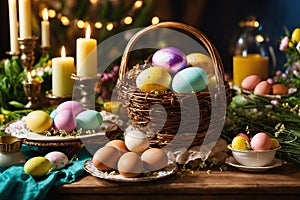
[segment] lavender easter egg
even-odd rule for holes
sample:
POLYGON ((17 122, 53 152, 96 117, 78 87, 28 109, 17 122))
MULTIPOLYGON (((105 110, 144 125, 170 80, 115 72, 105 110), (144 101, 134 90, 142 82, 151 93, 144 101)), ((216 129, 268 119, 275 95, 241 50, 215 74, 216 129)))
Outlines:
POLYGON ((167 48, 163 48, 155 52, 152 58, 152 63, 154 66, 164 68, 168 70, 169 72, 174 73, 178 72, 184 68, 186 67, 187 63, 186 57, 184 53, 180 50, 174 47, 165 47, 167 48))
POLYGON ((172 84, 172 88, 174 92, 181 93, 186 93, 199 92, 205 89, 208 83, 208 76, 206 72, 206 71, 199 67, 191 67, 184 69, 176 74, 173 79, 172 84))
POLYGON ((86 110, 80 113, 76 116, 76 128, 77 130, 81 129, 86 130, 94 130, 99 129, 102 124, 103 120, 102 115, 98 112, 94 110, 86 110))
POLYGON ((58 105, 56 110, 58 111, 56 112, 59 112, 63 110, 67 110, 72 111, 75 117, 77 115, 84 110, 83 106, 80 102, 76 101, 67 101, 65 102, 64 102, 58 105))
POLYGON ((54 127, 58 130, 63 130, 67 132, 72 132, 76 127, 76 121, 74 116, 72 112, 73 111, 67 110, 63 110, 57 113, 55 118, 54 119, 54 127))

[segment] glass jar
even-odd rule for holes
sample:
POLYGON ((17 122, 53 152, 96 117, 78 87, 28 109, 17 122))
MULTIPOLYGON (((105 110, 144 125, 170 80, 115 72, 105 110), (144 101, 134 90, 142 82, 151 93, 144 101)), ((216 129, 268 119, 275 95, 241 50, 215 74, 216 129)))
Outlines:
POLYGON ((239 86, 244 78, 250 75, 256 74, 262 79, 267 79, 272 71, 276 64, 276 60, 273 48, 270 44, 270 39, 262 34, 262 25, 257 21, 255 17, 251 17, 246 20, 240 23, 241 31, 236 41, 235 46, 233 60, 233 84, 239 86))

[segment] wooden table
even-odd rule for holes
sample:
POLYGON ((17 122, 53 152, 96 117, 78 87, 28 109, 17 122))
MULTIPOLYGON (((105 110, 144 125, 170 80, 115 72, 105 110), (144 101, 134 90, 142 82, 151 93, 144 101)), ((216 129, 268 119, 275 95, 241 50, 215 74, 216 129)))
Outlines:
POLYGON ((243 172, 237 169, 230 167, 225 171, 212 170, 211 174, 208 174, 206 170, 196 171, 192 174, 187 173, 184 177, 178 175, 174 175, 168 178, 149 182, 137 183, 123 183, 107 181, 85 174, 72 184, 66 184, 60 187, 54 188, 49 192, 48 199, 79 199, 81 200, 96 199, 108 200, 113 199, 141 199, 146 200, 159 199, 174 200, 181 199, 185 200, 202 199, 234 200, 238 199, 265 200, 273 200, 278 199, 287 200, 300 199, 300 168, 292 165, 285 165, 265 172, 255 173, 243 172))

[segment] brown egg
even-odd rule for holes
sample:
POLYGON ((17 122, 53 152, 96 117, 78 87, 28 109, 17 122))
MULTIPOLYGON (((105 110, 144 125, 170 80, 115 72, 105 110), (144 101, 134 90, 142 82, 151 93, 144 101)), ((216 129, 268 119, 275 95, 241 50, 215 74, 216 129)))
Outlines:
POLYGON ((254 94, 257 95, 265 95, 270 94, 271 90, 271 86, 267 81, 263 81, 258 84, 257 85, 254 90, 254 94))
POLYGON ((121 151, 121 153, 129 152, 128 151, 128 150, 126 146, 124 141, 120 140, 112 140, 108 142, 105 146, 112 146, 116 148, 121 151))
POLYGON ((278 84, 274 84, 272 87, 272 94, 277 95, 283 95, 288 94, 288 87, 284 86, 286 85, 278 84))
POLYGON ((96 151, 94 155, 92 160, 95 167, 99 170, 107 170, 116 169, 117 164, 119 159, 121 155, 121 153, 117 148, 110 146, 104 146, 96 151))
POLYGON ((168 157, 166 153, 162 150, 157 148, 153 148, 146 150, 141 156, 141 158, 143 162, 145 170, 150 171, 154 171, 159 170, 167 166, 168 164, 168 157))
POLYGON ((258 84, 259 83, 262 81, 260 77, 257 75, 249 75, 251 76, 246 76, 248 77, 244 78, 241 84, 241 86, 243 89, 253 91, 258 84))
POLYGON ((121 156, 118 162, 118 169, 120 174, 127 178, 137 177, 138 176, 142 173, 143 169, 143 163, 140 157, 137 153, 133 152, 127 152, 121 156))

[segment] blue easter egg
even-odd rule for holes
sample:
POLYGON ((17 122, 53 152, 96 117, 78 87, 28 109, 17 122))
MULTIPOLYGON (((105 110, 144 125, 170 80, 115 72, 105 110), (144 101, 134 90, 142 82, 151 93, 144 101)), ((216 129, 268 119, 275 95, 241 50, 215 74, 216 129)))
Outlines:
POLYGON ((182 70, 176 74, 175 75, 172 82, 172 88, 174 92, 181 93, 188 93, 199 92, 205 89, 208 83, 208 76, 206 72, 206 71, 199 67, 190 67, 182 70))

